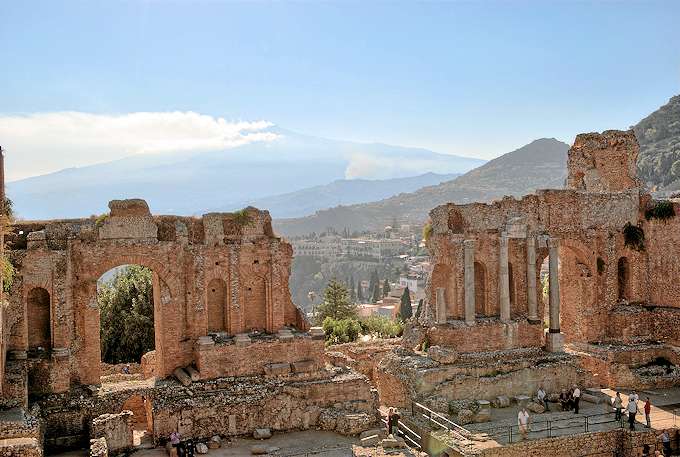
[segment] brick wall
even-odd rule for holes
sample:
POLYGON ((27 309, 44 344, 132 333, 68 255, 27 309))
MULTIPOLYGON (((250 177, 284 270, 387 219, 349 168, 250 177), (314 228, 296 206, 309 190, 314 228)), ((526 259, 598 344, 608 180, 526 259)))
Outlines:
POLYGON ((478 352, 499 350, 522 347, 531 347, 542 346, 543 334, 542 324, 530 324, 526 321, 516 321, 506 324, 501 322, 497 319, 478 319, 474 326, 468 326, 461 322, 439 325, 427 329, 427 337, 431 346, 437 345, 452 348, 460 352, 478 352))

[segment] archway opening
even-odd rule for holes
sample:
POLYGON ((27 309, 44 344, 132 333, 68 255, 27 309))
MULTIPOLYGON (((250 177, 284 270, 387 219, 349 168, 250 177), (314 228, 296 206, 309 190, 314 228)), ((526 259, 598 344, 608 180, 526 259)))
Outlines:
POLYGON ((515 307, 515 283, 513 271, 513 267, 511 263, 508 263, 508 271, 509 293, 509 300, 511 308, 511 312, 515 307))
POLYGON ((153 428, 152 407, 150 399, 144 396, 136 394, 127 399, 123 405, 120 411, 130 411, 133 415, 133 443, 135 447, 152 447, 152 435, 150 432, 153 428))
POLYGON ((224 280, 220 279, 213 279, 208 283, 207 294, 208 322, 208 331, 212 333, 229 332, 229 315, 227 307, 227 286, 224 280))
POLYGON ((630 293, 629 289, 630 285, 630 270, 628 258, 624 256, 619 258, 617 265, 617 274, 618 296, 618 302, 628 301, 630 298, 630 293))
POLYGON ((29 291, 27 299, 28 350, 31 351, 45 351, 51 349, 51 301, 49 292, 45 289, 37 286, 29 291))
POLYGON ((480 262, 474 262, 475 293, 475 312, 478 317, 485 316, 486 314, 486 302, 487 298, 486 283, 486 267, 480 262))
POLYGON ((101 382, 117 382, 123 380, 147 378, 153 374, 154 351, 156 346, 156 333, 154 318, 156 303, 160 298, 159 282, 150 268, 138 265, 122 265, 105 272, 97 281, 97 301, 100 317, 101 382))

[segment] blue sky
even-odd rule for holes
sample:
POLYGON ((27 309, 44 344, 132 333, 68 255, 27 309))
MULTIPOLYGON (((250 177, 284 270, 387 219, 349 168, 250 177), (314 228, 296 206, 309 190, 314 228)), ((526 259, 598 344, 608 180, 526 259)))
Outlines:
MULTIPOLYGON (((680 92, 680 1, 583 2, 527 1, 465 2, 359 2, 91 1, 3 1, 0 10, 0 114, 6 118, 65 111, 119 116, 137 112, 190 111, 227 120, 268 121, 288 129, 317 136, 425 147, 440 152, 491 158, 540 137, 556 137, 569 143, 578 132, 628 127, 680 92)), ((49 153, 34 148, 18 153, 36 160, 49 153)))

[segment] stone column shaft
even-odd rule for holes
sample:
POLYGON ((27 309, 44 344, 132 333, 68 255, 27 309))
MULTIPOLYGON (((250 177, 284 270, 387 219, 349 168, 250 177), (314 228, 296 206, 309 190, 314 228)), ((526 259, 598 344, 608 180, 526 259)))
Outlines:
POLYGON ((527 254, 527 297, 528 319, 531 323, 538 323, 539 321, 537 310, 536 270, 536 242, 534 236, 527 236, 526 240, 527 254))
POLYGON ((559 260, 559 240, 551 237, 548 241, 549 251, 549 318, 550 316, 549 329, 549 333, 560 333, 560 296, 558 270, 559 260))
POLYGON ((467 324, 475 324, 475 282, 474 259, 475 240, 464 240, 464 284, 465 306, 465 320, 467 324))
POLYGON ((508 258, 508 240, 507 233, 503 232, 500 238, 499 267, 499 286, 500 318, 502 322, 510 322, 510 300, 508 258))
POLYGON ((446 324, 447 320, 446 312, 445 289, 446 288, 440 287, 436 289, 436 320, 437 324, 446 324))

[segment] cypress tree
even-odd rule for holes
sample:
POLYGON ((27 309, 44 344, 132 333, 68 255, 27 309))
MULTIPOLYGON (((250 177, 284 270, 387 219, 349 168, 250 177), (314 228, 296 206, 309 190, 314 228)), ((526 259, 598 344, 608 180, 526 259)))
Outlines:
POLYGON ((413 314, 410 295, 410 291, 407 285, 401 297, 401 301, 399 314, 402 320, 406 320, 410 318, 413 314))

